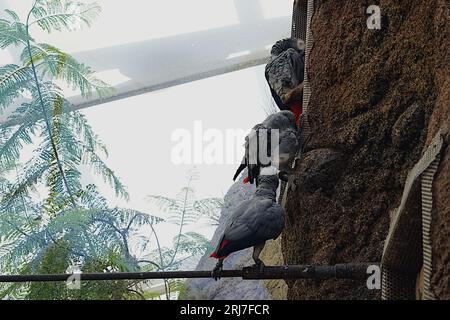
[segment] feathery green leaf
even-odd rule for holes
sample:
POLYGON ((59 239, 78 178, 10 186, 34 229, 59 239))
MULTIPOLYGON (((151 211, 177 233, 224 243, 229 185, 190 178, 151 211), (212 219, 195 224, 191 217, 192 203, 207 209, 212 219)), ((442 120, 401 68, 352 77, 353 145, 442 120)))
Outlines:
POLYGON ((72 31, 81 29, 84 25, 90 27, 101 11, 101 7, 95 3, 86 4, 81 2, 68 0, 64 1, 58 0, 38 0, 36 5, 31 13, 35 19, 34 21, 30 22, 30 26, 36 23, 45 31, 50 32, 53 30, 61 31, 63 30, 72 31))

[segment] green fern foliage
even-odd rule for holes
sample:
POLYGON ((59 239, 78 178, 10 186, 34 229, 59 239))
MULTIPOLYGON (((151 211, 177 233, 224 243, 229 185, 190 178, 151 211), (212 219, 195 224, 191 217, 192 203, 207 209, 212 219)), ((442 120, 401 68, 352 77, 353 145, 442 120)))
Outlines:
POLYGON ((151 195, 147 197, 148 201, 156 206, 166 214, 168 222, 178 226, 178 232, 173 239, 171 248, 159 248, 153 251, 149 254, 148 259, 154 261, 159 261, 159 269, 164 270, 175 270, 181 266, 184 261, 193 257, 200 257, 210 249, 210 241, 205 237, 197 232, 185 231, 186 227, 198 223, 201 218, 205 218, 211 221, 211 217, 218 216, 223 200, 216 198, 196 199, 194 188, 191 186, 193 181, 198 177, 196 172, 189 173, 187 186, 182 189, 175 198, 171 198, 157 195, 151 195))
POLYGON ((176 236, 173 241, 174 243, 178 243, 178 250, 180 254, 189 254, 195 256, 201 256, 207 251, 211 249, 210 241, 204 236, 198 233, 194 232, 187 232, 176 236))
POLYGON ((30 65, 33 59, 37 72, 43 77, 51 77, 55 79, 59 79, 64 81, 74 90, 78 89, 81 93, 82 97, 89 98, 95 92, 101 98, 105 97, 113 93, 113 89, 104 82, 95 77, 95 72, 88 66, 79 62, 71 56, 57 48, 41 42, 41 44, 35 44, 30 47, 31 53, 31 58, 27 48, 21 53, 21 60, 24 65, 30 65))
POLYGON ((90 27, 101 11, 101 7, 95 3, 87 4, 80 2, 73 1, 49 0, 37 0, 36 4, 31 13, 35 20, 29 23, 30 25, 37 24, 45 31, 50 32, 53 30, 62 31, 62 30, 73 31, 78 29, 84 25, 90 27))
POLYGON ((27 162, 34 165, 24 169, 25 174, 21 175, 22 180, 15 183, 16 189, 7 192, 6 200, 10 201, 12 197, 20 195, 43 180, 52 194, 71 199, 72 205, 76 205, 74 198, 75 194, 81 191, 79 166, 85 164, 91 165, 96 173, 101 175, 114 189, 117 195, 125 198, 129 197, 124 187, 111 169, 107 166, 99 152, 104 154, 105 148, 89 126, 83 115, 73 109, 72 105, 65 98, 61 89, 54 84, 53 80, 62 80, 74 89, 78 89, 83 97, 90 97, 94 92, 100 97, 106 96, 114 90, 95 76, 95 72, 87 66, 78 62, 71 56, 57 48, 48 44, 36 43, 29 34, 34 24, 47 31, 73 30, 81 25, 90 26, 100 12, 100 7, 96 4, 85 4, 74 1, 48 0, 36 0, 25 23, 21 22, 17 14, 10 10, 5 11, 7 19, 0 19, 0 48, 4 49, 10 46, 23 47, 20 59, 22 65, 8 65, 0 67, 0 113, 7 108, 14 110, 8 119, 20 124, 13 127, 4 124, 0 126, 0 170, 11 164, 19 161, 24 146, 32 144, 35 139, 42 140, 40 146, 34 150, 34 157, 27 162), (27 92, 31 99, 15 107, 16 100, 27 92))
POLYGON ((19 17, 11 10, 4 10, 8 17, 9 16, 10 20, 4 19, 0 19, 0 49, 4 49, 11 45, 16 46, 25 45, 28 40, 32 40, 27 33, 25 24, 19 21, 19 17))
MULTIPOLYGON (((15 48, 22 52, 18 58, 19 63, 0 66, 0 119, 8 118, 6 122, 0 122, 0 274, 25 274, 41 272, 60 272, 75 261, 87 270, 97 270, 99 266, 117 268, 121 270, 138 270, 140 266, 130 245, 130 238, 142 228, 158 224, 164 220, 148 214, 128 209, 110 207, 107 200, 99 193, 95 185, 83 185, 81 168, 88 166, 94 174, 100 176, 115 192, 118 197, 128 199, 129 195, 121 181, 106 163, 108 155, 106 147, 92 129, 84 115, 74 109, 72 104, 65 97, 62 89, 55 84, 55 80, 61 81, 87 98, 95 95, 102 98, 112 93, 113 89, 98 78, 92 69, 61 50, 49 44, 37 43, 30 34, 36 27, 48 32, 59 31, 71 31, 91 25, 100 12, 100 6, 95 3, 88 4, 69 0, 35 0, 24 23, 14 11, 6 10, 0 19, 0 49, 15 48)), ((58 298, 48 294, 52 287, 41 285, 0 284, 0 297, 25 298, 58 298)), ((93 284, 91 289, 107 291, 117 285, 121 294, 115 295, 110 298, 124 298, 123 290, 129 292, 127 283, 117 284, 93 284)), ((76 298, 59 287, 60 298, 76 298)), ((109 296, 93 293, 88 298, 100 298, 109 296)))

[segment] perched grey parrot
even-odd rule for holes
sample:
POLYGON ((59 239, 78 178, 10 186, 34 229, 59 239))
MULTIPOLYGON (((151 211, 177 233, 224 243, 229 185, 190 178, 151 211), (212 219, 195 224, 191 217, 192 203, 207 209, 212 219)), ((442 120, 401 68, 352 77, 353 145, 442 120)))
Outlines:
POLYGON ((288 38, 276 42, 271 49, 271 57, 265 69, 265 76, 273 98, 280 110, 290 110, 296 115, 296 123, 299 124, 300 119, 302 112, 303 82, 304 78, 305 46, 304 41, 296 38, 288 38))
MULTIPOLYGON (((281 172, 285 173, 290 171, 289 165, 294 158, 299 146, 298 133, 295 116, 291 111, 284 110, 277 113, 269 115, 262 123, 255 126, 246 138, 245 145, 245 154, 241 163, 232 179, 236 180, 240 173, 247 167, 249 176, 244 179, 244 183, 248 182, 253 183, 260 173, 262 167, 277 165, 271 161, 267 163, 259 162, 260 147, 265 148, 264 155, 273 156, 268 149, 272 148, 270 135, 274 130, 278 130, 279 137, 277 142, 279 147, 278 149, 279 159, 271 159, 278 162, 278 166, 281 172), (267 145, 260 142, 266 137, 267 145), (268 136, 259 134, 262 130, 266 130, 264 133, 268 136), (257 148, 250 148, 250 145, 257 146, 257 148)), ((280 177, 286 175, 282 174, 280 177)))
MULTIPOLYGON (((281 233, 284 227, 284 210, 276 201, 276 193, 279 183, 277 175, 261 175, 257 178, 259 182, 254 195, 252 198, 244 201, 238 206, 232 214, 225 229, 224 233, 216 249, 210 256, 219 260, 213 272, 213 276, 217 279, 217 274, 222 268, 224 259, 231 253, 251 247, 254 247, 253 256, 255 263, 255 267, 264 268, 264 263, 258 258, 265 245, 265 242, 270 239, 276 239, 281 233)), ((262 169, 262 173, 272 173, 275 168, 271 167, 262 169)))

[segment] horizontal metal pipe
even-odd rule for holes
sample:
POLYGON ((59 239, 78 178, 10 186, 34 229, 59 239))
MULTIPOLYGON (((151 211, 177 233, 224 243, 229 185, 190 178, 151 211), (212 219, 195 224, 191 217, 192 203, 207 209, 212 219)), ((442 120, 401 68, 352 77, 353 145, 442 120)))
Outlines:
MULTIPOLYGON (((367 269, 369 265, 379 265, 379 263, 350 263, 348 264, 339 264, 331 266, 294 265, 278 266, 267 266, 263 268, 245 267, 240 270, 223 270, 217 273, 220 278, 239 277, 245 280, 264 279, 364 279, 368 278, 367 269)), ((161 271, 159 272, 128 272, 106 273, 57 274, 15 275, 0 275, 0 282, 41 282, 72 281, 76 280, 83 281, 129 280, 164 279, 191 278, 212 278, 212 271, 161 271)))

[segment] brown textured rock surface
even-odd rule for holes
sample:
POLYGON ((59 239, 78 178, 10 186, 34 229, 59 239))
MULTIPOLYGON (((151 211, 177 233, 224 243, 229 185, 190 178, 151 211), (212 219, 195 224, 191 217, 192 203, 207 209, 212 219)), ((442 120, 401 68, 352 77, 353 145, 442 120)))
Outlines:
MULTIPOLYGON (((349 0, 335 1, 322 0, 311 23, 315 43, 311 53, 310 73, 312 92, 309 113, 312 136, 307 150, 312 150, 296 168, 292 186, 288 193, 287 212, 287 226, 283 236, 282 246, 286 264, 303 263, 328 264, 363 261, 380 261, 389 225, 389 211, 398 206, 407 173, 419 159, 424 149, 440 127, 444 128, 445 138, 448 146, 449 102, 449 51, 449 3, 444 0, 419 1, 401 0, 382 0, 373 2, 349 0), (367 30, 365 9, 371 4, 381 5, 383 26, 381 30, 367 30), (327 165, 317 166, 308 158, 318 152, 314 157, 330 157, 331 171, 327 165), (327 156, 316 149, 332 149, 327 156)), ((450 157, 448 148, 443 151, 444 157, 436 177, 435 189, 436 205, 433 215, 434 276, 432 281, 437 298, 449 297, 449 201, 450 157)), ((379 292, 367 290, 364 283, 351 281, 289 281, 288 299, 326 299, 379 298, 379 292)))
POLYGON ((441 66, 437 67, 434 74, 437 92, 436 106, 431 117, 428 129, 427 145, 431 140, 440 128, 444 136, 445 148, 442 152, 441 162, 435 177, 434 190, 434 203, 432 231, 433 263, 433 267, 432 288, 436 297, 440 299, 450 299, 450 146, 450 47, 450 28, 449 23, 450 11, 448 1, 446 6, 442 5, 438 8, 434 17, 435 25, 435 30, 441 32, 445 42, 441 42, 437 48, 443 56, 441 66))
MULTIPOLYGON (((450 299, 450 148, 447 148, 443 155, 441 163, 435 179, 434 192, 435 209, 433 211, 432 237, 433 257, 433 267, 432 288, 436 297, 448 300, 450 299)), ((447 135, 447 144, 450 142, 447 135)), ((450 116, 447 120, 450 121, 450 116)))

